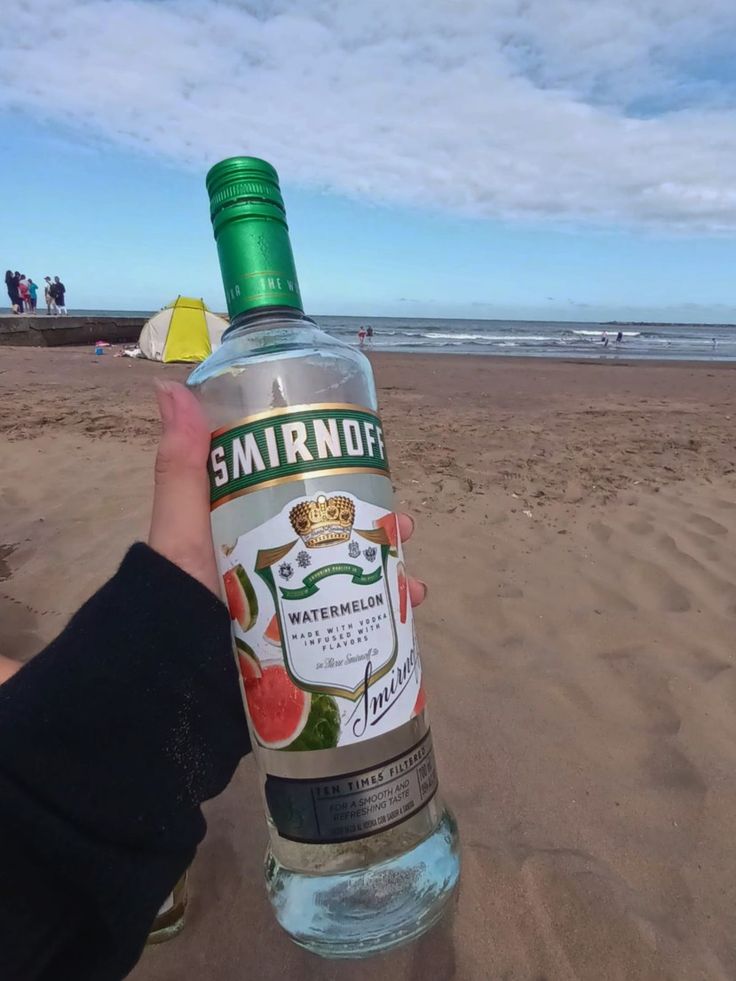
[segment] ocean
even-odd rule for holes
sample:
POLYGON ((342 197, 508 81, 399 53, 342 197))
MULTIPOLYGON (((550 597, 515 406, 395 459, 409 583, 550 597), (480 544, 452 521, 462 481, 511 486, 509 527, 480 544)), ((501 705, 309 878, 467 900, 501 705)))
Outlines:
POLYGON ((377 350, 426 353, 604 359, 736 360, 736 325, 718 325, 610 324, 573 322, 460 320, 380 318, 323 317, 319 321, 326 330, 340 338, 355 341, 360 325, 372 325, 374 332, 372 347, 377 350), (606 331, 610 343, 605 347, 601 339, 606 331), (615 341, 619 330, 624 334, 620 343, 615 341))
MULTIPOLYGON (((583 323, 577 322, 435 319, 315 316, 320 325, 335 337, 357 344, 357 333, 360 325, 373 326, 374 336, 369 348, 379 351, 507 356, 529 356, 583 359, 634 359, 736 361, 736 325, 583 323), (606 348, 601 340, 604 332, 608 334, 610 344, 606 348), (619 344, 615 337, 620 329, 624 336, 619 344)), ((79 314, 117 316, 147 316, 145 311, 74 311, 79 314)))

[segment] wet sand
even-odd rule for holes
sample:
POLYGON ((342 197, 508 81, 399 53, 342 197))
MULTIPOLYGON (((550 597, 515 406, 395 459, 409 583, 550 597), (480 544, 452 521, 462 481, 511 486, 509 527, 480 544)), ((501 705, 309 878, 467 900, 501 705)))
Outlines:
MULTIPOLYGON (((736 625, 736 369, 723 365, 584 363, 458 357, 373 355, 398 497, 418 518, 417 536, 409 551, 413 569, 430 583, 430 597, 418 616, 442 788, 460 820, 464 854, 462 886, 454 919, 408 950, 363 964, 325 964, 295 949, 274 926, 260 882, 265 833, 251 762, 244 761, 227 792, 207 806, 209 833, 193 868, 188 926, 177 940, 147 952, 132 977, 137 981, 269 979, 534 979, 730 979, 736 976, 736 750, 734 629, 736 625)), ((25 660, 59 630, 79 603, 112 572, 130 542, 146 534, 157 424, 150 388, 154 376, 184 378, 188 370, 66 349, 4 349, 0 365, 0 651, 25 660)))

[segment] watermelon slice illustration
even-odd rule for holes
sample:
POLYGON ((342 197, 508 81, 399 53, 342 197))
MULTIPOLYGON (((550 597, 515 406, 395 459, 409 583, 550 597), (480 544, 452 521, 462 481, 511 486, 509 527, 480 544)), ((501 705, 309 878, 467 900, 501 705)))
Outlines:
POLYGON ((392 550, 397 551, 400 538, 398 524, 397 516, 394 512, 390 512, 381 518, 374 521, 374 527, 383 529, 387 536, 389 545, 392 550))
POLYGON ((399 599, 399 606, 400 622, 405 624, 407 619, 408 597, 408 587, 406 570, 402 561, 397 562, 397 576, 399 599))
POLYGON ((275 613, 263 634, 265 640, 269 643, 280 648, 281 646, 281 635, 278 622, 278 618, 275 613))
POLYGON ((257 739, 262 746, 272 749, 307 750, 334 748, 338 742, 340 730, 340 716, 334 697, 320 693, 311 694, 295 686, 281 664, 262 666, 262 677, 246 688, 246 698, 250 720, 257 739))
POLYGON ((420 686, 412 713, 412 717, 413 717, 421 713, 424 709, 426 705, 426 694, 423 685, 420 686))
POLYGON ((287 748, 292 751, 328 749, 337 746, 340 733, 340 714, 335 698, 324 693, 312 693, 311 698, 311 705, 308 720, 300 736, 291 743, 287 748))
POLYGON ((224 574, 223 578, 227 603, 232 620, 237 621, 245 633, 255 624, 258 614, 258 603, 256 594, 252 584, 243 566, 238 564, 224 574))
POLYGON ((253 649, 240 638, 236 638, 235 643, 238 659, 238 663, 242 678, 245 686, 248 687, 259 680, 262 676, 262 670, 260 662, 253 649))

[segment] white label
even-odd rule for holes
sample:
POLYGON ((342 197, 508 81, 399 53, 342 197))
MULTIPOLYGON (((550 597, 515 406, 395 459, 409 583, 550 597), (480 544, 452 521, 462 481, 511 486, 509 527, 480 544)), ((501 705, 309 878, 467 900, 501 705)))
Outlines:
POLYGON ((339 491, 293 499, 280 513, 241 537, 219 557, 231 614, 246 704, 254 733, 261 744, 273 749, 330 749, 378 736, 402 725, 424 708, 420 666, 396 515, 350 494, 339 491))

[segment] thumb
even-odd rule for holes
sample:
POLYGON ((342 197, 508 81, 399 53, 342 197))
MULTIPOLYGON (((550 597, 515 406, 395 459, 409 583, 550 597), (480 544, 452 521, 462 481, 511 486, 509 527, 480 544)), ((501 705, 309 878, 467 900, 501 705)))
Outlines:
POLYGON ((219 578, 216 567, 210 530, 209 485, 206 467, 210 441, 209 428, 202 409, 194 395, 181 384, 170 382, 156 382, 156 394, 163 427, 155 464, 155 483, 149 545, 214 592, 219 593, 219 578))

